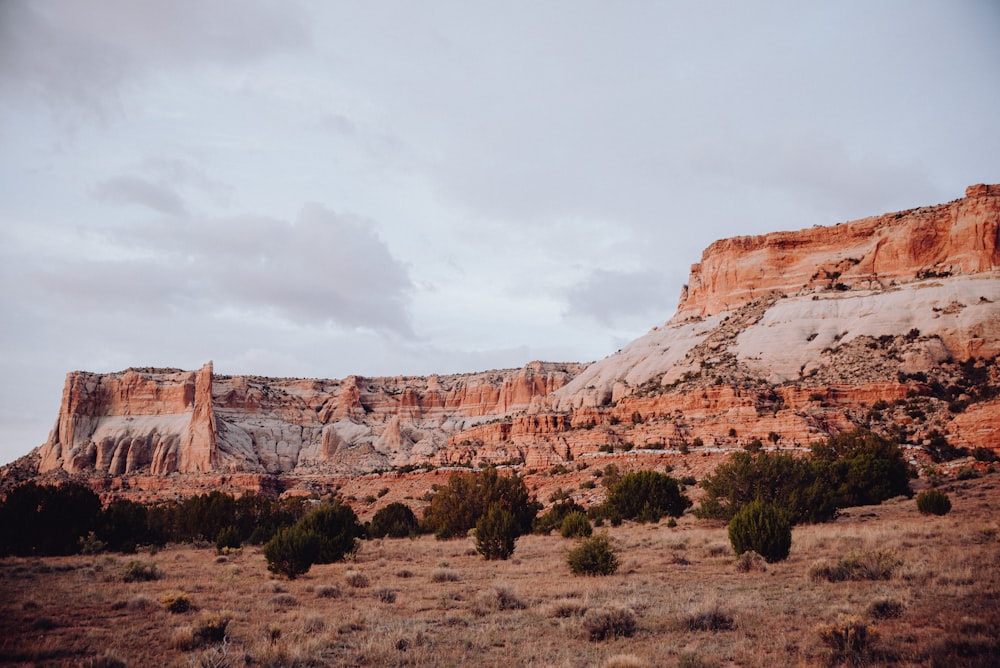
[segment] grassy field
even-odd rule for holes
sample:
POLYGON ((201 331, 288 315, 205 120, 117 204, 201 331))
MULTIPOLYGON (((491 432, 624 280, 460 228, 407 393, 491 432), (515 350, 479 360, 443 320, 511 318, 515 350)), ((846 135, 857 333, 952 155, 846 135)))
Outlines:
POLYGON ((789 560, 742 570, 730 549, 725 528, 686 515, 671 529, 665 523, 604 528, 620 551, 621 570, 611 577, 571 577, 564 556, 574 543, 556 536, 522 536, 511 561, 488 563, 475 553, 470 538, 443 542, 430 538, 365 541, 352 561, 317 567, 296 581, 276 579, 268 571, 259 547, 220 557, 213 549, 177 546, 150 553, 44 558, 11 558, 0 561, 0 665, 185 666, 691 666, 936 665, 1000 666, 1000 474, 944 485, 954 505, 950 515, 920 516, 912 499, 895 499, 878 506, 852 508, 827 525, 795 527, 789 560), (123 573, 160 578, 126 582, 123 573))

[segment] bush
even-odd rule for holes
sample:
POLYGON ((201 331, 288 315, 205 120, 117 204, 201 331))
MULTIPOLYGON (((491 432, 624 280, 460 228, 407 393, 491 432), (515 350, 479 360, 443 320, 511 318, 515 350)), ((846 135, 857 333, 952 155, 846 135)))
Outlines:
POLYGON ((832 650, 834 662, 845 662, 854 665, 863 665, 870 650, 870 643, 874 638, 874 634, 860 617, 852 615, 841 615, 835 623, 818 625, 817 630, 821 641, 832 650))
POLYGON ((353 570, 349 570, 344 573, 344 581, 350 586, 354 588, 366 588, 370 585, 370 581, 367 575, 359 571, 353 570))
POLYGON ((215 541, 215 545, 216 551, 220 554, 236 549, 240 548, 242 543, 237 529, 234 525, 229 525, 220 531, 215 541))
POLYGON ((476 524, 476 550, 488 560, 507 560, 514 551, 519 531, 514 515, 499 504, 494 504, 476 524))
POLYGON ((630 637, 634 634, 637 625, 634 612, 627 608, 615 606, 588 610, 583 617, 582 624, 583 628, 587 633, 590 640, 595 641, 618 637, 630 637))
POLYGON ((313 533, 317 538, 317 550, 314 563, 323 564, 336 562, 355 552, 358 547, 358 537, 362 536, 364 531, 351 507, 337 500, 323 504, 297 522, 296 527, 308 533, 313 533))
POLYGON ((230 615, 226 614, 205 614, 196 623, 193 628, 193 637, 196 644, 213 643, 220 643, 226 640, 227 633, 227 629, 231 619, 230 615))
POLYGON ((316 561, 319 550, 319 538, 314 532, 308 531, 297 525, 279 530, 264 546, 264 555, 267 561, 268 570, 277 574, 293 579, 307 572, 316 561))
POLYGON ((640 522, 657 522, 665 515, 678 518, 691 504, 690 499, 682 493, 678 482, 670 476, 656 471, 645 470, 632 472, 623 476, 609 488, 609 493, 605 505, 611 518, 620 517, 624 519, 634 519, 640 522))
POLYGON ((585 538, 591 536, 593 530, 590 522, 585 513, 575 511, 565 516, 560 526, 560 535, 564 538, 585 538))
POLYGON ((811 567, 809 573, 812 580, 826 580, 830 582, 837 582, 849 580, 886 580, 890 579, 894 571, 902 563, 892 550, 876 550, 864 552, 853 553, 832 564, 816 564, 811 567))
POLYGON ((926 515, 930 514, 939 515, 945 515, 950 511, 952 506, 949 498, 947 494, 935 488, 931 488, 917 495, 916 500, 917 506, 920 513, 926 515))
POLYGON ((190 601, 185 593, 178 593, 176 594, 169 594, 162 597, 161 602, 165 610, 171 613, 178 614, 186 612, 192 607, 190 601))
POLYGON ((66 555, 78 553, 81 546, 80 539, 84 538, 97 529, 101 507, 100 499, 92 490, 78 483, 66 483, 58 486, 42 485, 29 482, 12 489, 0 505, 0 556, 10 554, 22 556, 35 555, 66 555))
POLYGON ((758 553, 769 563, 784 560, 788 555, 791 544, 791 520, 789 514, 773 505, 759 501, 754 501, 737 512, 729 524, 728 530, 730 541, 737 556, 751 550, 758 553))
POLYGON ((518 475, 500 476, 495 468, 491 467, 480 472, 454 473, 450 476, 448 485, 436 491, 432 496, 424 515, 424 524, 428 530, 434 532, 439 539, 466 535, 494 504, 498 504, 514 517, 515 525, 519 535, 529 532, 540 506, 531 496, 523 480, 518 475))
POLYGON ((368 537, 377 538, 387 537, 394 538, 400 538, 414 535, 418 532, 419 524, 416 517, 410 507, 400 502, 394 502, 387 505, 376 512, 368 526, 368 537))
POLYGON ((121 573, 122 580, 125 582, 138 582, 158 580, 163 577, 162 571, 154 564, 148 563, 138 560, 131 560, 123 566, 121 573))
POLYGON ((762 572, 766 572, 766 567, 764 558, 759 554, 751 549, 738 556, 735 563, 737 572, 747 573, 754 570, 762 572))
POLYGON ((567 561, 570 571, 574 575, 584 575, 593 576, 614 574, 620 565, 617 555, 607 535, 602 534, 581 540, 577 546, 568 552, 567 561))
POLYGON ((586 509, 582 506, 574 501, 570 498, 563 498, 553 505, 549 511, 543 515, 537 517, 533 524, 533 532, 540 534, 547 534, 556 529, 561 529, 562 523, 566 516, 572 513, 577 512, 586 514, 586 509))

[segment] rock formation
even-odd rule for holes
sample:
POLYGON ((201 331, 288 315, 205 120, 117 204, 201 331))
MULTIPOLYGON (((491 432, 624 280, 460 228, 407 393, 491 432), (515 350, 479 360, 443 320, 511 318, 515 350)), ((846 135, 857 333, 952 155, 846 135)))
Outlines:
POLYGON ((110 490, 140 489, 149 498, 178 488, 161 482, 168 473, 243 489, 305 490, 364 474, 427 467, 509 463, 530 470, 629 451, 632 458, 676 457, 689 450, 710 458, 759 438, 771 447, 801 448, 814 440, 859 425, 894 434, 908 448, 914 463, 926 462, 925 444, 942 435, 954 447, 1000 449, 1000 371, 994 361, 1000 351, 1000 186, 977 185, 953 202, 826 227, 722 240, 710 245, 692 271, 675 316, 613 355, 591 365, 534 362, 520 369, 458 375, 326 380, 214 375, 211 363, 196 372, 167 369, 132 369, 114 374, 69 373, 58 420, 47 442, 20 464, 41 474, 89 476, 110 490))

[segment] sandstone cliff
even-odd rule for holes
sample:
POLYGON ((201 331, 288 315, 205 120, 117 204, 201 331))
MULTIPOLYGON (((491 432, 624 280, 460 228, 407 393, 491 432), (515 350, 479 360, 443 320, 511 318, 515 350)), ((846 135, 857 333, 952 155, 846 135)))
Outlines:
POLYGON ((446 376, 309 380, 214 375, 211 363, 197 371, 133 369, 113 374, 69 373, 58 420, 49 438, 18 470, 35 467, 40 473, 98 476, 104 489, 148 498, 205 484, 251 489, 315 491, 358 480, 359 475, 414 468, 509 463, 529 470, 627 455, 638 462, 682 457, 689 449, 708 462, 759 437, 771 447, 802 448, 815 439, 859 425, 891 433, 906 446, 914 463, 927 462, 926 445, 943 436, 955 447, 1000 449, 1000 371, 994 361, 1000 351, 1000 186, 978 185, 953 202, 828 227, 723 240, 710 245, 692 271, 675 317, 616 353, 592 365, 535 362, 521 369, 446 376), (162 483, 166 474, 186 474, 187 482, 162 483))

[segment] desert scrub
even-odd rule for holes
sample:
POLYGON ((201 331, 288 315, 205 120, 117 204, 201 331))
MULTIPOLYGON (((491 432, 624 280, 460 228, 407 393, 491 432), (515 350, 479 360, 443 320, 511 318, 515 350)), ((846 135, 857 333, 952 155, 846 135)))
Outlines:
POLYGON ((560 535, 564 538, 585 538, 591 536, 593 530, 590 522, 585 513, 577 511, 575 511, 568 514, 564 517, 560 526, 560 535))
POLYGON ((764 558, 759 554, 751 549, 738 556, 735 562, 736 570, 739 572, 745 573, 753 571, 766 572, 767 568, 764 558))
POLYGON ((889 580, 896 568, 903 563, 892 550, 871 550, 871 551, 852 553, 834 563, 819 563, 812 566, 809 571, 810 579, 815 580, 826 580, 830 582, 837 582, 849 580, 889 580))
POLYGON ((736 512, 729 524, 728 533, 734 551, 738 556, 750 550, 757 552, 770 564, 787 558, 791 544, 791 517, 787 512, 774 505, 757 500, 745 506, 736 512))
POLYGON ((828 624, 820 624, 817 628, 817 632, 822 643, 828 647, 832 653, 831 659, 836 663, 844 662, 854 665, 864 665, 868 657, 876 635, 864 620, 854 615, 840 615, 835 622, 828 624))
POLYGON ((342 593, 339 587, 335 585, 319 585, 315 587, 315 593, 318 598, 339 598, 342 594, 342 593))
POLYGON ((931 488, 918 494, 916 498, 916 502, 918 509, 921 514, 927 515, 931 514, 940 516, 948 513, 952 507, 950 499, 947 494, 935 488, 931 488))
POLYGON ((735 629, 735 625, 733 616, 722 610, 717 606, 713 606, 708 609, 687 616, 684 620, 684 626, 691 631, 727 631, 735 629))
POLYGON ((161 603, 164 609, 171 613, 176 614, 184 613, 191 609, 191 602, 185 593, 165 594, 161 599, 161 603))
POLYGON ((525 609, 528 605, 507 585, 496 585, 491 588, 479 594, 472 608, 473 613, 480 617, 493 612, 525 609))
POLYGON ((131 560, 123 566, 121 573, 121 577, 124 582, 137 582, 152 581, 161 579, 163 575, 162 571, 154 564, 144 562, 140 560, 131 560))
POLYGON ((452 569, 441 567, 434 569, 431 573, 431 581, 439 583, 444 582, 456 582, 460 580, 460 576, 458 572, 452 569))
POLYGON ((606 534, 599 534, 580 541, 577 546, 567 553, 567 563, 572 574, 593 576, 614 574, 618 570, 619 562, 616 552, 606 534))
POLYGON ((365 588, 370 585, 370 581, 367 575, 359 571, 353 570, 349 570, 344 573, 344 581, 350 586, 354 588, 365 588))
POLYGON ((634 634, 637 624, 634 612, 629 608, 614 606, 588 610, 583 617, 582 626, 590 641, 595 641, 618 637, 630 637, 634 634))
POLYGON ((867 607, 867 615, 873 619, 890 619, 902 617, 905 607, 903 603, 895 599, 887 598, 881 598, 874 601, 867 607))
POLYGON ((373 593, 379 601, 390 604, 395 603, 397 595, 396 591, 390 588, 383 588, 376 588, 373 593))
POLYGON ((476 550, 487 560, 507 560, 514 551, 516 541, 521 531, 514 515, 498 503, 490 506, 486 513, 479 519, 475 526, 476 550))

